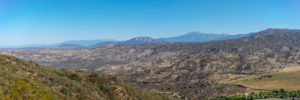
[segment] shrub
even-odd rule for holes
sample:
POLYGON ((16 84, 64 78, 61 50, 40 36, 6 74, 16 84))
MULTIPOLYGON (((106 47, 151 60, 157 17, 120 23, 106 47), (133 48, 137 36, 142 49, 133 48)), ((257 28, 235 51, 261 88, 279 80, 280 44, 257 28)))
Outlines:
POLYGON ((69 76, 69 78, 72 80, 79 81, 83 80, 82 79, 78 74, 74 73, 69 76))
POLYGON ((111 90, 112 90, 110 86, 106 84, 102 84, 100 87, 100 89, 104 91, 105 92, 111 92, 111 90))

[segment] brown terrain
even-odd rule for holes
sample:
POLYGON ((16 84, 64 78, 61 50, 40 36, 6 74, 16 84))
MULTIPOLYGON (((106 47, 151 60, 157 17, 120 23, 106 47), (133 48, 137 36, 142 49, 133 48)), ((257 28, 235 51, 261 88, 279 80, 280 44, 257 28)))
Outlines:
POLYGON ((300 63, 300 30, 280 29, 268 29, 263 31, 258 32, 251 36, 242 38, 226 40, 203 42, 186 42, 170 43, 127 45, 118 45, 112 44, 95 48, 71 49, 4 49, 0 50, 1 54, 7 54, 16 56, 27 60, 31 60, 45 65, 60 68, 78 70, 95 71, 104 73, 114 75, 122 79, 135 84, 142 88, 151 89, 163 92, 169 92, 177 94, 183 98, 194 99, 199 99, 217 96, 222 96, 233 95, 238 93, 242 93, 246 91, 246 87, 228 84, 224 81, 233 80, 240 76, 245 76, 249 75, 266 73, 277 72, 289 67, 298 66, 300 63))

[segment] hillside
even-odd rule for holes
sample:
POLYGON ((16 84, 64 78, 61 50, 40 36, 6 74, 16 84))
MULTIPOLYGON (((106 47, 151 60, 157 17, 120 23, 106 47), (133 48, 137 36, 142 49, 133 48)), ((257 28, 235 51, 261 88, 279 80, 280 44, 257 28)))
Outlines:
POLYGON ((253 34, 252 36, 234 39, 203 42, 166 43, 137 45, 107 45, 99 48, 81 49, 76 50, 72 49, 58 50, 60 49, 29 49, 7 50, 0 50, 1 53, 14 55, 26 59, 38 62, 39 63, 59 68, 73 69, 76 70, 97 71, 113 75, 137 85, 143 88, 147 88, 159 90, 165 92, 171 92, 176 93, 185 98, 191 99, 208 98, 216 96, 230 95, 245 92, 247 88, 229 84, 226 84, 226 81, 234 79, 241 76, 277 72, 283 70, 284 68, 298 66, 300 63, 300 30, 284 29, 267 29, 253 34))
POLYGON ((26 61, 10 56, 4 55, 0 55, 0 100, 11 100, 83 100, 81 99, 90 100, 153 100, 167 100, 172 98, 166 95, 161 95, 153 92, 145 91, 141 90, 130 85, 120 80, 115 77, 102 74, 92 73, 87 73, 80 71, 75 71, 59 70, 42 66, 38 64, 32 62, 26 61))

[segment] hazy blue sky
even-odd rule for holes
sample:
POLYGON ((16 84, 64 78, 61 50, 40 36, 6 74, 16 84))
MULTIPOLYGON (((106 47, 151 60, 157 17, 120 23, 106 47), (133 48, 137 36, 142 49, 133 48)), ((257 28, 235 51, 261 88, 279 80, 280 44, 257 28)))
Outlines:
POLYGON ((270 27, 281 28, 287 28, 300 29, 300 0, 0 0, 0 46, 8 45, 40 44, 61 42, 66 40, 89 39, 112 39, 123 40, 139 36, 163 37, 176 36, 193 31, 197 31, 207 33, 231 33, 229 34, 245 33, 262 30, 270 27))

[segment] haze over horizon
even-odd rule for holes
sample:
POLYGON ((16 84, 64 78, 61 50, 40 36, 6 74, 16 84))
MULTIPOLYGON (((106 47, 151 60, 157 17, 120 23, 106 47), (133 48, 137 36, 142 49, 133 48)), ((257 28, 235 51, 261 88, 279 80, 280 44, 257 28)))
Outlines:
POLYGON ((62 42, 68 40, 82 40, 105 39, 127 40, 134 37, 147 36, 156 38, 178 36, 189 32, 196 31, 207 33, 220 33, 237 34, 254 32, 270 28, 281 28, 300 29, 300 0, 216 0, 155 0, 134 0, 130 1, 114 0, 107 1, 101 0, 90 0, 89 2, 77 0, 0 0, 0 46, 9 46, 35 44, 49 44, 62 42))

